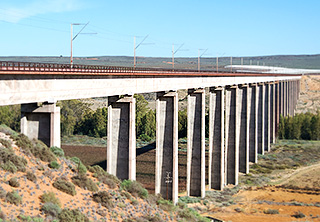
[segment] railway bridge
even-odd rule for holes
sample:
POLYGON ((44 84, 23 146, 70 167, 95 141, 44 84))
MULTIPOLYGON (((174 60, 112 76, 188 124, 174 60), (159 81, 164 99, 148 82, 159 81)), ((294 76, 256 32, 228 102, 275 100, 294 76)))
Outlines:
POLYGON ((49 146, 60 146, 60 109, 55 102, 62 100, 79 99, 97 97, 108 97, 107 156, 107 171, 121 179, 136 180, 136 143, 135 120, 135 101, 134 94, 156 92, 156 179, 155 192, 166 196, 166 172, 171 173, 172 181, 168 186, 169 198, 176 204, 178 197, 178 89, 188 89, 187 191, 188 195, 205 197, 206 184, 211 189, 222 189, 228 184, 238 184, 238 172, 249 173, 249 162, 257 163, 257 155, 270 151, 270 144, 275 142, 280 115, 293 115, 299 95, 301 74, 279 73, 265 70, 221 69, 215 71, 179 70, 142 68, 73 65, 34 63, 0 62, 0 106, 8 105, 21 104, 21 132, 29 137, 42 140, 49 146), (206 94, 209 94, 209 150, 208 185, 205 179, 206 172, 205 161, 205 124, 206 94))

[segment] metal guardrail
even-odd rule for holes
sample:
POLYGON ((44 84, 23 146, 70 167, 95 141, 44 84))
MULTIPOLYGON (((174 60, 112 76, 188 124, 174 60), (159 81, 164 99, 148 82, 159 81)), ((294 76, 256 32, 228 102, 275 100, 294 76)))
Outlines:
POLYGON ((82 74, 97 75, 103 75, 107 74, 118 73, 124 75, 190 75, 198 75, 223 76, 225 75, 230 76, 253 75, 251 76, 260 75, 271 75, 275 76, 284 75, 293 76, 293 74, 284 74, 286 73, 278 74, 273 74, 260 72, 250 71, 247 72, 243 71, 239 72, 239 70, 227 68, 222 68, 211 70, 202 70, 200 71, 192 69, 149 68, 138 68, 119 66, 88 65, 84 65, 74 64, 72 66, 69 64, 43 63, 24 62, 20 62, 0 61, 0 71, 17 72, 26 72, 23 74, 35 74, 44 73, 48 74, 48 72, 63 74, 69 73, 76 75, 82 74))

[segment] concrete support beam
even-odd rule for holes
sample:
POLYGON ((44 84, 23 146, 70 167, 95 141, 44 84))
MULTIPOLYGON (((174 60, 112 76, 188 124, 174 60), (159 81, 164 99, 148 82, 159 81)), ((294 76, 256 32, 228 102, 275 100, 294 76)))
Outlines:
POLYGON ((201 196, 203 199, 205 196, 205 166, 206 162, 205 157, 205 89, 200 89, 196 90, 191 88, 188 92, 188 106, 187 110, 188 114, 187 127, 187 139, 188 137, 187 146, 187 196, 201 196))
POLYGON ((125 179, 136 180, 136 143, 135 120, 135 98, 132 96, 126 96, 120 99, 119 96, 108 97, 108 114, 107 137, 107 172, 111 174, 116 176, 121 179, 125 179))
POLYGON ((265 128, 265 88, 264 83, 260 83, 258 86, 258 154, 260 154, 264 155, 264 151, 265 143, 264 144, 265 136, 265 132, 264 134, 265 128))
POLYGON ((271 84, 267 83, 265 85, 265 90, 264 107, 264 150, 268 152, 270 151, 270 130, 271 126, 270 121, 270 101, 271 103, 270 96, 270 85, 271 84))
POLYGON ((57 107, 55 103, 51 104, 44 103, 40 107, 36 102, 31 104, 21 104, 21 132, 27 136, 31 139, 38 139, 45 143, 48 147, 54 146, 61 147, 60 124, 60 107, 57 107))
POLYGON ((257 163, 258 159, 257 157, 258 141, 258 132, 257 123, 258 117, 257 113, 258 109, 258 88, 257 84, 251 84, 248 90, 248 107, 249 127, 249 161, 255 163, 257 163))
POLYGON ((214 88, 210 88, 209 109, 209 162, 208 173, 209 189, 213 189, 222 190, 224 186, 225 182, 225 167, 224 144, 225 146, 224 139, 224 131, 225 117, 224 115, 225 89, 221 87, 214 88))
POLYGON ((238 103, 237 107, 239 114, 239 122, 240 126, 239 137, 239 171, 246 174, 249 173, 249 119, 250 121, 248 109, 249 108, 248 101, 249 103, 248 97, 249 99, 249 89, 248 85, 240 85, 238 91, 238 103))
POLYGON ((239 160, 239 130, 240 126, 239 121, 239 114, 237 105, 239 104, 237 100, 238 98, 238 86, 226 87, 226 104, 225 113, 226 117, 225 130, 225 139, 226 147, 225 151, 226 161, 225 160, 226 168, 226 184, 231 184, 238 185, 239 160))
POLYGON ((156 175, 155 192, 157 194, 161 194, 165 198, 171 199, 175 205, 178 200, 178 96, 177 92, 157 92, 156 111, 156 168, 155 177, 156 175))
POLYGON ((270 125, 270 143, 275 143, 276 133, 275 129, 276 127, 276 84, 273 82, 269 84, 270 90, 270 125))

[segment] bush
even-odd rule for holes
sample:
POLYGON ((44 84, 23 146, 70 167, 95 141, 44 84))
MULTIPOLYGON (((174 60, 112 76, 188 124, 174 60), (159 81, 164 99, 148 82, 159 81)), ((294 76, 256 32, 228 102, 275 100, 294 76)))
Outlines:
POLYGON ((26 178, 31 181, 35 183, 37 180, 37 178, 35 174, 30 171, 28 171, 26 175, 26 178))
POLYGON ((91 179, 84 175, 78 175, 80 176, 75 176, 71 178, 73 183, 81 188, 86 189, 87 189, 94 192, 98 191, 98 187, 97 186, 91 179))
POLYGON ((0 191, 0 199, 4 199, 5 198, 7 193, 6 192, 5 190, 1 188, 0 191))
POLYGON ((17 171, 17 167, 9 160, 7 161, 5 162, 7 163, 1 164, 1 168, 6 171, 8 171, 12 173, 16 173, 17 171))
POLYGON ((107 191, 100 191, 97 193, 93 194, 92 198, 94 202, 101 203, 101 205, 107 208, 111 208, 115 206, 114 205, 112 201, 112 199, 110 195, 107 191))
POLYGON ((22 201, 22 197, 20 196, 19 195, 16 191, 10 191, 12 192, 8 192, 6 195, 6 201, 12 204, 19 205, 22 201))
POLYGON ((140 183, 136 181, 126 180, 125 180, 120 184, 121 188, 131 193, 133 196, 138 197, 138 196, 143 199, 146 199, 148 197, 148 193, 146 189, 144 189, 140 183))
POLYGON ((0 221, 6 221, 6 216, 4 212, 0 211, 0 221))
POLYGON ((43 206, 42 204, 41 211, 43 212, 47 215, 45 216, 51 216, 55 218, 58 217, 58 216, 61 212, 61 208, 56 204, 51 202, 47 202, 46 204, 45 202, 43 206))
POLYGON ((59 179, 57 180, 53 183, 53 185, 54 187, 59 190, 68 194, 72 195, 72 196, 76 195, 76 192, 74 184, 72 184, 72 183, 65 180, 59 179))
POLYGON ((15 138, 16 142, 17 146, 18 146, 25 150, 25 151, 29 152, 37 158, 38 158, 43 161, 46 162, 56 161, 56 157, 44 143, 38 140, 35 140, 31 141, 28 137, 23 134, 20 134, 15 138))
POLYGON ((50 168, 55 169, 59 169, 60 168, 60 164, 56 161, 51 161, 48 165, 50 168))
POLYGON ((291 216, 297 218, 302 218, 306 217, 305 214, 301 213, 303 212, 297 211, 299 212, 295 212, 295 214, 291 216))
POLYGON ((51 203, 55 204, 60 207, 61 207, 61 204, 59 199, 57 197, 56 199, 55 193, 51 192, 47 192, 49 193, 45 193, 40 196, 40 199, 42 203, 51 203))
POLYGON ((86 174, 87 170, 87 168, 85 166, 78 157, 73 157, 69 159, 74 162, 77 166, 78 173, 81 174, 86 174))
POLYGON ((50 147, 51 152, 56 156, 59 157, 64 157, 65 153, 64 155, 64 150, 61 148, 54 146, 52 147, 50 147))
POLYGON ((67 209, 63 209, 59 215, 58 218, 61 222, 89 222, 89 219, 77 209, 73 209, 71 210, 67 209))
POLYGON ((269 209, 262 211, 266 214, 279 214, 279 211, 276 209, 269 209))
POLYGON ((12 149, 12 145, 11 141, 4 139, 0 138, 0 142, 4 147, 8 149, 12 149))
POLYGON ((12 137, 17 137, 18 135, 19 134, 15 131, 11 129, 11 128, 4 124, 1 124, 0 127, 0 132, 7 134, 5 135, 10 135, 12 137))
POLYGON ((12 177, 11 179, 10 177, 9 184, 10 186, 15 187, 19 187, 20 185, 20 184, 17 178, 16 177, 12 177))
POLYGON ((171 212, 175 211, 176 208, 171 201, 167 200, 165 200, 162 198, 160 198, 157 202, 157 203, 162 210, 169 212, 171 212))
POLYGON ((6 149, 2 148, 1 150, 0 148, 0 162, 2 162, 5 168, 2 167, 3 169, 11 172, 14 173, 18 170, 18 171, 25 172, 25 167, 27 163, 27 160, 22 157, 17 156, 13 151, 6 149), (12 164, 16 167, 14 168, 13 166, 12 168, 12 164))

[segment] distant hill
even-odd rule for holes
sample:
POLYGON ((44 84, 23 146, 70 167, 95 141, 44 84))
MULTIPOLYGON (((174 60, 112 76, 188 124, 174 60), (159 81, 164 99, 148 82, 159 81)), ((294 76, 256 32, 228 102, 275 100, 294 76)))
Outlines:
MULTIPOLYGON (((243 64, 248 65, 248 64, 286 67, 290 68, 313 69, 320 69, 320 54, 315 55, 283 55, 265 56, 247 57, 243 57, 243 64)), ((74 57, 74 64, 100 65, 121 66, 133 67, 133 57, 127 56, 98 56, 96 57, 74 57)), ((0 61, 8 61, 31 62, 56 63, 62 63, 67 64, 71 61, 69 57, 48 57, 26 56, 12 56, 8 57, 0 57, 0 61)), ((149 67, 172 68, 172 58, 168 57, 137 57, 137 67, 149 67)), ((197 65, 198 57, 179 57, 175 59, 175 68, 197 69, 197 65)), ((206 57, 201 59, 201 69, 216 69, 216 57, 206 57)), ((230 65, 230 57, 221 57, 219 60, 219 66, 230 65)), ((241 57, 233 57, 232 60, 234 65, 241 65, 241 57)))

